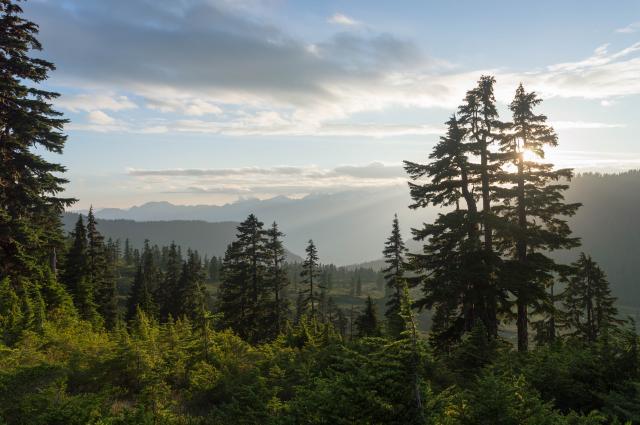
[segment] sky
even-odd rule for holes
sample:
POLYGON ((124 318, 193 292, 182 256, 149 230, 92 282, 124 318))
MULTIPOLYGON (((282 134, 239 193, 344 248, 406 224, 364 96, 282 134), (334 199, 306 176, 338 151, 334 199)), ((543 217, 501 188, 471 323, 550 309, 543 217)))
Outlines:
POLYGON ((509 120, 507 106, 520 82, 545 99, 537 111, 546 114, 559 135, 559 146, 548 152, 548 160, 579 171, 617 172, 640 167, 639 115, 640 107, 640 1, 479 1, 263 0, 31 0, 23 4, 26 16, 40 25, 40 39, 45 49, 37 54, 58 66, 44 86, 61 94, 55 105, 70 121, 65 130, 69 137, 63 157, 44 154, 68 167, 67 195, 80 199, 73 209, 135 206, 150 201, 168 201, 175 204, 222 204, 242 198, 301 197, 311 193, 406 185, 401 160, 425 161, 446 120, 482 74, 494 74, 501 118, 509 120))

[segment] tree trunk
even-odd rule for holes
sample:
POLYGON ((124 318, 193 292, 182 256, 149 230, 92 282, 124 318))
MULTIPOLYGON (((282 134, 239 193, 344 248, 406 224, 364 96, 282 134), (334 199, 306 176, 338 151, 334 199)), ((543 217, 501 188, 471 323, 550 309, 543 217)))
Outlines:
POLYGON ((518 160, 518 180, 517 184, 518 214, 518 222, 521 234, 516 243, 517 258, 523 271, 519 277, 517 299, 517 322, 518 344, 518 350, 525 353, 528 349, 528 330, 527 301, 528 283, 527 278, 528 274, 526 271, 527 255, 526 230, 527 226, 525 204, 524 171, 524 167, 522 153, 520 153, 518 160))

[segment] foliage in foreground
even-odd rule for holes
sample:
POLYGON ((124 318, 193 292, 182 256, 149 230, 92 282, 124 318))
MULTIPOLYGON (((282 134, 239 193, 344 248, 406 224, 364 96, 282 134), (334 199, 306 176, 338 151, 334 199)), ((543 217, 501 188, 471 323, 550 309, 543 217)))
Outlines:
POLYGON ((538 348, 526 354, 517 353, 506 343, 487 340, 481 326, 473 330, 450 354, 435 356, 423 341, 414 346, 409 338, 365 337, 346 342, 329 326, 308 319, 288 328, 273 342, 253 346, 227 330, 207 331, 206 338, 201 328, 186 319, 159 325, 139 312, 129 330, 121 325, 111 332, 93 330, 90 323, 65 315, 44 323, 41 333, 26 331, 14 346, 0 346, 0 424, 104 424, 297 424, 302 423, 369 424, 373 423, 428 424, 600 424, 640 420, 637 339, 634 330, 622 328, 589 345, 577 338, 538 348), (412 381, 416 375, 422 404, 419 409, 412 381))

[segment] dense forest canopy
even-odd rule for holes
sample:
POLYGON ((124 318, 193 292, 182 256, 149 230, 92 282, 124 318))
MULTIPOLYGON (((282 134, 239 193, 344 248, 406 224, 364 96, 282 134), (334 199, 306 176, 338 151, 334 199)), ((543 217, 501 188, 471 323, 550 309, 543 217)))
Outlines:
POLYGON ((397 217, 389 217, 389 235, 380 249, 385 264, 382 272, 320 264, 322 246, 309 239, 301 262, 287 261, 285 236, 277 223, 265 223, 254 213, 235 226, 234 237, 222 256, 209 256, 176 244, 132 246, 130 240, 105 239, 93 210, 77 219, 71 232, 65 236, 59 216, 74 200, 61 197, 64 168, 38 155, 38 148, 63 153, 65 120, 50 105, 56 94, 37 88, 55 66, 38 58, 37 25, 24 19, 18 1, 0 0, 0 157, 0 424, 349 424, 597 424, 640 422, 638 339, 634 321, 620 315, 606 274, 589 252, 564 263, 551 253, 580 246, 579 236, 572 233, 568 220, 580 209, 580 200, 564 200, 574 170, 560 169, 545 161, 545 149, 561 143, 544 113, 541 97, 519 85, 505 117, 499 115, 494 96, 495 78, 482 75, 447 122, 447 132, 425 157, 405 161, 413 209, 446 206, 433 220, 412 231, 422 250, 409 253, 397 217), (429 331, 420 332, 417 313, 427 310, 433 315, 429 331))

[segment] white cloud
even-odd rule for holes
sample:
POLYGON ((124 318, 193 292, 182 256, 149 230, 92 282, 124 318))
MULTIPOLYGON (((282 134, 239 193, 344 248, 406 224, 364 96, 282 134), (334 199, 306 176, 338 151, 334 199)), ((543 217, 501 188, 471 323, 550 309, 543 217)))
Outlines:
POLYGON ((640 22, 634 22, 624 27, 616 29, 617 34, 618 33, 627 33, 625 34, 634 33, 640 31, 640 22))
POLYGON ((327 22, 333 24, 347 26, 356 26, 361 24, 360 22, 341 13, 336 13, 329 18, 328 18, 327 22))
POLYGON ((199 119, 185 119, 170 121, 159 124, 155 121, 138 121, 131 123, 113 119, 105 114, 99 111, 90 114, 89 121, 90 125, 75 124, 68 126, 69 129, 78 130, 103 132, 107 131, 144 134, 175 133, 214 134, 233 136, 296 136, 319 137, 362 137, 379 139, 393 137, 439 135, 444 134, 445 130, 443 126, 419 125, 366 123, 324 124, 307 124, 298 122, 285 118, 274 111, 263 111, 256 114, 227 121, 210 121, 199 119))
MULTIPOLYGON (((231 91, 205 89, 197 94, 165 86, 145 85, 137 86, 137 94, 147 99, 147 106, 154 110, 181 114, 185 117, 162 125, 138 123, 127 128, 113 127, 116 131, 145 132, 184 132, 235 135, 239 136, 258 135, 360 137, 394 137, 408 135, 414 136, 439 134, 443 131, 440 126, 381 123, 354 123, 349 121, 354 114, 366 111, 382 111, 389 108, 436 108, 455 109, 468 89, 473 86, 480 75, 491 74, 497 77, 496 96, 502 103, 510 102, 517 84, 522 81, 528 90, 535 90, 544 98, 579 98, 600 100, 603 106, 610 105, 617 97, 640 94, 640 42, 612 53, 607 45, 600 46, 586 59, 555 64, 542 69, 525 73, 518 73, 497 69, 489 69, 458 73, 433 73, 417 68, 400 71, 389 71, 379 75, 344 80, 332 80, 322 83, 323 96, 300 103, 280 96, 278 90, 268 93, 237 90, 231 91), (229 105, 233 113, 225 114, 220 104, 229 105)), ((576 122, 559 122, 559 128, 615 128, 622 124, 576 122)), ((322 54, 323 48, 318 46, 318 54, 322 54)))
POLYGON ((322 168, 314 165, 304 166, 255 167, 204 169, 170 169, 150 170, 128 169, 128 175, 159 191, 183 192, 190 193, 245 194, 250 193, 256 196, 262 196, 279 194, 296 195, 319 192, 349 190, 359 188, 379 188, 406 184, 406 175, 401 165, 375 162, 370 164, 352 165, 345 165, 333 168, 322 168))
POLYGON ((56 100, 56 105, 61 108, 74 112, 84 111, 86 112, 98 110, 103 110, 118 111, 137 108, 137 105, 126 96, 100 93, 86 93, 75 95, 63 96, 56 100))
MULTIPOLYGON (((481 74, 491 74, 497 77, 496 96, 503 104, 510 101, 519 82, 523 82, 528 90, 535 90, 544 98, 573 98, 598 100, 605 106, 621 97, 640 94, 640 42, 614 52, 608 44, 597 47, 591 55, 533 70, 486 69, 462 70, 435 58, 428 58, 415 43, 388 34, 371 31, 341 31, 324 40, 301 40, 259 19, 250 19, 224 2, 193 0, 186 2, 146 2, 133 5, 143 19, 131 19, 132 14, 106 13, 107 6, 99 2, 68 1, 77 7, 42 7, 42 34, 51 54, 59 63, 59 74, 71 86, 103 91, 126 90, 131 99, 144 98, 145 112, 169 114, 162 123, 152 120, 111 124, 109 129, 139 133, 184 132, 233 135, 276 135, 344 137, 390 137, 440 134, 442 128, 432 125, 409 125, 392 122, 354 123, 353 115, 396 109, 442 108, 453 111, 481 74)), ((136 106, 129 98, 113 96, 98 98, 93 93, 61 100, 65 108, 77 111, 119 111, 136 106)), ((328 20, 345 27, 359 22, 337 12, 328 20)), ((85 126, 85 130, 108 131, 103 127, 85 126)), ((123 6, 126 0, 112 0, 123 6)))
POLYGON ((95 110, 88 113, 87 118, 89 123, 101 126, 102 125, 106 126, 114 124, 116 121, 114 118, 99 110, 95 110))
POLYGON ((518 73, 499 70, 493 73, 498 81, 496 92, 497 98, 505 103, 510 101, 518 83, 522 82, 528 90, 535 90, 544 98, 569 98, 602 100, 609 101, 613 98, 640 94, 640 42, 611 53, 608 45, 602 45, 595 49, 592 55, 582 60, 554 64, 540 70, 518 73))
POLYGON ((163 113, 180 113, 189 116, 219 115, 223 113, 222 108, 213 102, 199 97, 185 96, 184 94, 174 93, 164 96, 160 93, 150 93, 146 98, 146 104, 148 108, 159 111, 163 113))

